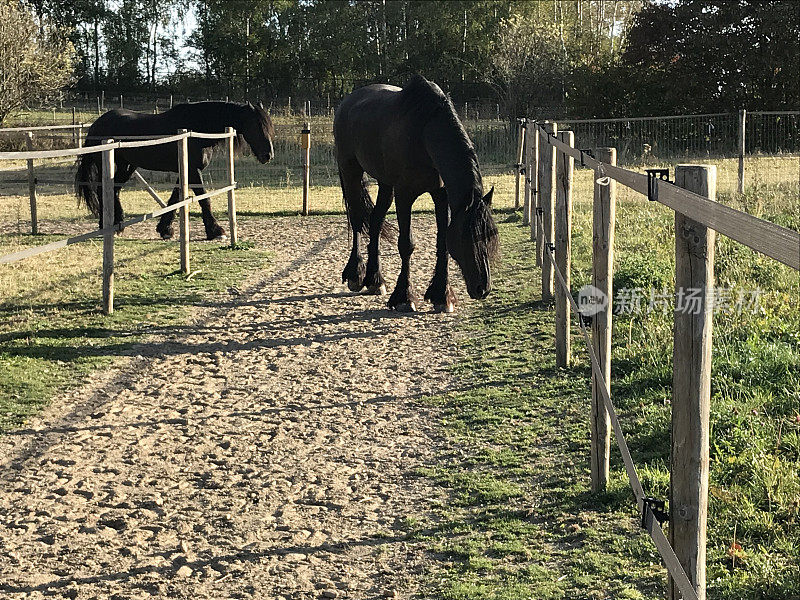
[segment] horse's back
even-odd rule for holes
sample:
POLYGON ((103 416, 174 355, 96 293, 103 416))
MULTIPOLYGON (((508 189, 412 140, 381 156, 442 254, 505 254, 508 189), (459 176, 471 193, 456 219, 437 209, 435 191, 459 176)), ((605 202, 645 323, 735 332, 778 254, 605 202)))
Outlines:
POLYGON ((408 176, 408 171, 423 164, 428 167, 422 140, 422 133, 404 112, 402 104, 402 88, 381 84, 374 84, 356 90, 346 97, 337 109, 334 119, 334 134, 337 159, 341 168, 354 160, 370 175, 383 183, 395 185, 408 176))

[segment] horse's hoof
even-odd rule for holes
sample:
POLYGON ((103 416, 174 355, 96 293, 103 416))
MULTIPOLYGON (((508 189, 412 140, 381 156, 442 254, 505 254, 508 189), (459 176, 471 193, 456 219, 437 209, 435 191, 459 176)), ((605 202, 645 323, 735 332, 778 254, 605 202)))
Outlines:
POLYGON ((162 239, 162 240, 167 241, 171 239, 172 239, 173 235, 171 232, 159 232, 162 239))
POLYGON ((438 313, 453 313, 455 310, 455 302, 449 301, 443 304, 434 304, 434 311, 438 313))
POLYGON ((364 287, 362 283, 357 280, 353 279, 348 279, 347 281, 348 289, 353 292, 358 292, 364 287))
POLYGON ((227 235, 223 233, 222 234, 207 238, 208 241, 222 241, 227 240, 227 235))
POLYGON ((206 230, 207 238, 210 241, 220 239, 224 239, 227 237, 224 228, 218 225, 206 230))
POLYGON ((416 312, 417 307, 416 304, 412 299, 412 301, 400 303, 394 308, 399 312, 407 313, 416 312))
POLYGON ((366 291, 366 295, 373 295, 382 296, 386 294, 387 292, 385 284, 382 283, 378 285, 369 286, 366 291))

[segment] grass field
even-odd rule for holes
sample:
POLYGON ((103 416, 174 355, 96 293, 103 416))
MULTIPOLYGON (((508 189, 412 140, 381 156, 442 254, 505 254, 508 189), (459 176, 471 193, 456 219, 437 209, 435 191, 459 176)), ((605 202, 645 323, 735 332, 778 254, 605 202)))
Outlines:
MULTIPOLYGON (((520 226, 518 213, 498 213, 503 244, 495 291, 461 327, 465 359, 455 368, 466 390, 430 400, 443 410, 445 430, 460 450, 435 469, 418 473, 449 488, 451 500, 439 508, 438 524, 409 520, 409 535, 425 538, 437 562, 429 585, 442 597, 453 599, 663 598, 664 571, 649 539, 635 528, 632 499, 616 453, 609 492, 598 497, 588 490, 588 427, 589 369, 580 339, 573 332, 575 365, 565 370, 554 367, 552 310, 538 300, 538 276, 526 228, 520 226)), ((798 274, 721 237, 717 242, 716 276, 718 284, 735 290, 763 289, 758 312, 715 315, 711 446, 712 450, 709 531, 709 597, 728 600, 800 598, 800 328, 798 274)), ((123 308, 110 319, 99 316, 99 243, 88 243, 0 270, 0 343, 0 428, 12 427, 45 404, 54 392, 69 387, 130 350, 135 341, 153 329, 186 319, 186 306, 208 292, 232 285, 267 257, 255 249, 230 250, 206 245, 192 256, 203 275, 188 281, 174 274, 176 245, 122 239, 118 243, 117 295, 123 308)), ((671 316, 668 311, 615 317, 611 390, 647 493, 666 497, 671 373, 671 316)), ((615 288, 671 289, 673 282, 673 214, 619 186, 615 288)), ((735 180, 735 161, 721 161, 719 201, 800 230, 799 171, 793 158, 779 172, 778 184, 752 179, 752 193, 737 199, 723 182, 735 180)), ((576 171, 572 286, 576 291, 589 280, 591 173, 576 171)), ((258 219, 299 212, 300 196, 297 187, 244 187, 238 193, 241 219, 258 219)), ((27 236, 27 196, 5 197, 0 205, 0 254, 55 238, 27 236)), ((39 209, 43 232, 66 235, 71 222, 84 228, 86 216, 69 195, 42 196, 39 209)), ((313 212, 341 212, 340 194, 334 186, 318 186, 312 189, 313 212)), ((486 176, 487 185, 497 185, 496 206, 513 205, 513 177, 500 174, 486 176)), ((130 192, 123 200, 129 214, 153 209, 153 203, 144 193, 130 192)), ((431 209, 428 199, 418 203, 421 210, 431 209)))
MULTIPOLYGON (((430 584, 441 597, 452 599, 663 598, 665 574, 650 538, 636 528, 633 500, 617 449, 612 453, 612 476, 607 494, 591 494, 588 473, 590 373, 583 342, 573 327, 574 365, 566 369, 555 368, 552 308, 541 303, 539 278, 527 229, 511 214, 500 226, 503 254, 496 290, 462 329, 466 359, 456 367, 467 391, 429 400, 444 410, 444 425, 459 451, 436 469, 421 473, 451 490, 450 501, 438 511, 443 522, 431 535, 428 523, 413 523, 411 533, 425 537, 441 562, 430 584)), ((758 311, 714 315, 711 421, 711 477, 708 542, 708 597, 727 600, 800 598, 800 316, 797 310, 798 273, 721 237, 717 240, 716 283, 733 291, 762 289, 758 311)), ((614 317, 611 391, 647 494, 667 498, 672 349, 672 310, 614 317)), ((672 290, 674 283, 673 213, 619 189, 614 287, 672 290)), ((575 206, 573 250, 573 291, 590 281, 591 211, 586 173, 582 171, 575 206)), ((724 194, 719 200, 797 230, 800 226, 799 196, 766 191, 740 199, 724 194)))

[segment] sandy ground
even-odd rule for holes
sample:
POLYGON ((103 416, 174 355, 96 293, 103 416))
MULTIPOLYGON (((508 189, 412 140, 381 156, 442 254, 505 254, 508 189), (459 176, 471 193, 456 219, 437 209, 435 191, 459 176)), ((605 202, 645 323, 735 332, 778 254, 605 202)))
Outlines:
MULTIPOLYGON (((352 295, 338 282, 347 253, 347 234, 341 217, 243 221, 241 236, 275 252, 275 261, 238 288, 197 308, 192 322, 141 343, 131 357, 87 386, 65 393, 26 428, 0 438, 0 595, 4 598, 64 597, 69 598, 404 598, 417 593, 425 572, 425 553, 418 543, 403 539, 406 521, 426 516, 441 492, 413 473, 417 467, 433 463, 443 443, 436 429, 437 416, 418 399, 454 385, 447 367, 458 353, 452 327, 459 315, 433 314, 427 304, 419 314, 405 315, 385 310, 386 297, 352 295)), ((414 278, 419 293, 423 292, 433 271, 433 217, 416 216, 417 247, 414 278)), ((399 268, 394 245, 383 244, 384 274, 393 283, 399 268)), ((460 281, 456 289, 462 303, 466 296, 460 281)))

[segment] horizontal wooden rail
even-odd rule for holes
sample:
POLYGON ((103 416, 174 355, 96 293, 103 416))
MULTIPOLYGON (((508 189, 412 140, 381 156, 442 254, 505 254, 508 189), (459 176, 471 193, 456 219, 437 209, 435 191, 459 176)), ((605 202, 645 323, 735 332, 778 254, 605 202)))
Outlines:
POLYGON ((101 152, 109 149, 145 147, 175 142, 185 138, 220 139, 231 137, 235 135, 231 133, 207 134, 188 132, 190 133, 179 134, 157 138, 150 138, 137 141, 115 142, 93 146, 60 150, 19 152, 0 152, 0 160, 20 160, 41 159, 73 156, 101 152))
POLYGON ((127 227, 158 217, 181 208, 197 201, 226 193, 234 189, 236 185, 229 185, 188 199, 156 210, 150 213, 133 217, 110 228, 105 228, 35 247, 2 256, 0 256, 0 264, 7 264, 44 253, 52 251, 97 237, 101 237, 111 232, 115 232, 127 227))
POLYGON ((735 116, 735 113, 708 113, 704 114, 680 115, 653 116, 637 117, 625 117, 602 119, 566 119, 557 121, 560 125, 579 123, 619 123, 652 120, 673 120, 687 118, 702 118, 722 116, 735 116))
POLYGON ((90 124, 81 124, 77 123, 75 124, 39 126, 19 127, 10 127, 6 128, 0 127, 0 133, 20 132, 53 130, 72 129, 77 129, 82 126, 86 127, 90 124))
MULTIPOLYGON (((655 195, 658 202, 746 246, 797 270, 800 270, 800 233, 718 203, 664 181, 656 180, 655 195)), ((605 175, 646 196, 648 192, 648 178, 646 174, 638 173, 603 163, 551 136, 547 136, 543 129, 539 127, 542 132, 542 139, 591 168, 602 168, 605 175)))

